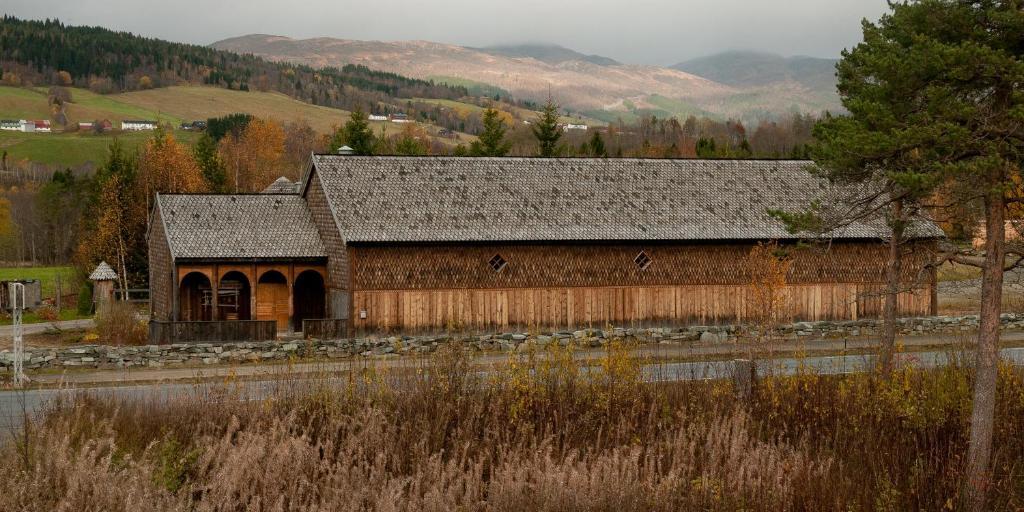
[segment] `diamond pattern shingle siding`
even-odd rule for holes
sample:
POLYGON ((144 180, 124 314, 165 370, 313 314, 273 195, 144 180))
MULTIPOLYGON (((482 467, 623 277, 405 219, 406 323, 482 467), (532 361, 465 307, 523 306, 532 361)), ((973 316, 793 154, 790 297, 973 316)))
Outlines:
MULTIPOLYGON (((551 241, 558 240, 697 240, 782 239, 795 238, 767 214, 768 209, 802 210, 814 199, 836 193, 807 172, 810 161, 487 158, 431 157, 373 157, 318 155, 313 160, 337 219, 344 240, 355 242, 551 241)), ((884 227, 853 224, 834 236, 841 238, 872 238, 884 235, 884 227)), ((931 237, 940 234, 932 226, 926 230, 931 237)))
POLYGON ((171 195, 158 195, 157 205, 160 211, 173 258, 303 258, 324 257, 326 254, 305 201, 297 195, 256 194, 248 195, 171 195))

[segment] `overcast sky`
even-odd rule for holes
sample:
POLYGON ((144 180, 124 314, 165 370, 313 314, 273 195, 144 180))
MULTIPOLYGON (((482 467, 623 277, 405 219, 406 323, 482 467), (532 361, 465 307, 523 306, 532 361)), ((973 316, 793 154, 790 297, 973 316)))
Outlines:
POLYGON ((530 42, 548 42, 629 62, 668 65, 686 59, 730 49, 753 49, 789 55, 838 57, 840 50, 860 42, 860 19, 877 19, 886 9, 886 0, 434 0, 430 1, 385 0, 0 0, 0 11, 24 18, 58 18, 68 24, 97 25, 175 41, 208 44, 221 39, 252 33, 265 33, 299 38, 318 37, 382 40, 420 39, 470 46, 530 42))

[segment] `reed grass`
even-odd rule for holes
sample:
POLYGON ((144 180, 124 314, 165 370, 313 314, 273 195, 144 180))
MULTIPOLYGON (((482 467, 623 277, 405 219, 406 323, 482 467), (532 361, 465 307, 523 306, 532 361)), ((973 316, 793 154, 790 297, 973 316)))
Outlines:
MULTIPOLYGON (((825 376, 806 371, 796 376, 774 376, 759 380, 749 401, 736 399, 730 381, 643 382, 642 360, 616 341, 596 365, 586 366, 572 357, 572 347, 537 347, 483 372, 471 367, 467 354, 457 345, 446 346, 416 370, 390 373, 366 364, 343 375, 304 379, 284 374, 257 393, 233 380, 180 397, 131 400, 83 394, 53 405, 38 423, 0 448, 5 464, 0 467, 0 510, 276 510, 489 511, 772 510, 956 510, 969 430, 971 370, 959 362, 938 370, 899 369, 890 380, 868 374, 825 376)), ((1010 510, 1024 508, 1024 373, 1007 365, 1000 372, 991 509, 1010 510)))

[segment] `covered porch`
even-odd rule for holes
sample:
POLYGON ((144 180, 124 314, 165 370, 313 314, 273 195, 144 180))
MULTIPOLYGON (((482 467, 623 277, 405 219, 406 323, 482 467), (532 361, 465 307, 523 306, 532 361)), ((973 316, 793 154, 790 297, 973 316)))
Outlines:
POLYGON ((180 263, 175 267, 176 285, 173 298, 173 321, 197 321, 274 320, 279 333, 294 333, 302 330, 303 320, 325 318, 327 309, 326 279, 327 275, 326 264, 320 261, 246 262, 222 261, 180 263))

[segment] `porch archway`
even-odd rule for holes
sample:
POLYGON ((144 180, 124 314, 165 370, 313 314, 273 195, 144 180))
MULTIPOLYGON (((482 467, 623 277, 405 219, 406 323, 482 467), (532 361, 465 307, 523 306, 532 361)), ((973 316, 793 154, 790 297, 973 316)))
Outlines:
POLYGON ((308 319, 325 319, 325 306, 326 300, 324 279, 320 273, 314 270, 305 270, 296 277, 293 287, 293 305, 294 313, 293 318, 294 330, 298 331, 302 329, 302 321, 308 319))
POLYGON ((218 288, 218 298, 219 318, 223 320, 251 320, 251 288, 248 277, 241 272, 232 271, 226 273, 221 279, 218 288))
POLYGON ((181 321, 207 321, 212 320, 213 312, 213 305, 212 288, 210 280, 206 275, 200 272, 190 272, 183 277, 179 286, 179 309, 178 316, 181 321))

